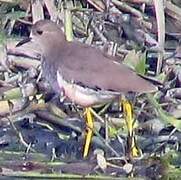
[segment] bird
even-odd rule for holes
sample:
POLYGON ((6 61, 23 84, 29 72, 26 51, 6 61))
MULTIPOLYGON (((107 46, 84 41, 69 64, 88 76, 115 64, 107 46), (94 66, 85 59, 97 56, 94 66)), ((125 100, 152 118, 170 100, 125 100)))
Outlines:
MULTIPOLYGON (((115 62, 115 57, 107 56, 100 50, 94 47, 75 41, 70 42, 66 40, 64 32, 62 31, 63 23, 57 24, 50 20, 38 20, 32 27, 32 31, 30 39, 41 49, 41 58, 42 74, 56 92, 63 91, 65 96, 74 103, 86 108, 87 122, 90 129, 93 128, 93 122, 89 108, 101 104, 109 102, 123 94, 130 92, 147 93, 156 92, 158 88, 153 84, 139 75, 127 66, 121 63, 115 62)), ((85 149, 89 148, 90 140, 87 140, 84 149, 84 157, 86 157, 88 153, 85 149)), ((91 129, 87 135, 92 136, 91 129)))

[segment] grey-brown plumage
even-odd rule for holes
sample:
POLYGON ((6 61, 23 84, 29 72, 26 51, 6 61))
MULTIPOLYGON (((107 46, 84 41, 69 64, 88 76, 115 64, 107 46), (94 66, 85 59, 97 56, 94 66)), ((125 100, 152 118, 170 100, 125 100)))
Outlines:
POLYGON ((32 30, 32 37, 37 44, 41 48, 42 52, 42 67, 43 73, 46 78, 55 90, 58 86, 63 89, 66 96, 72 100, 72 101, 84 106, 89 106, 100 103, 108 101, 122 93, 131 92, 129 91, 142 93, 153 92, 157 90, 157 87, 152 84, 138 75, 136 73, 126 66, 118 63, 114 61, 114 57, 107 57, 99 50, 81 43, 75 42, 67 42, 61 28, 62 25, 57 25, 51 21, 47 20, 40 20, 33 25, 32 30))

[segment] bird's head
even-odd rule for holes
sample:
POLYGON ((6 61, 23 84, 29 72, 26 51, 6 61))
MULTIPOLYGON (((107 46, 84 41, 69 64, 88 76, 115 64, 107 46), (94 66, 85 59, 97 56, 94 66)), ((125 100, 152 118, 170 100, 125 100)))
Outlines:
POLYGON ((57 24, 49 20, 40 20, 33 24, 31 33, 29 37, 19 42, 16 46, 17 47, 29 42, 33 43, 34 46, 38 46, 38 48, 40 48, 43 53, 47 53, 49 50, 56 49, 60 49, 55 47, 63 45, 66 40, 65 36, 62 30, 63 28, 63 23, 57 24))
POLYGON ((63 25, 62 23, 57 25, 57 24, 49 20, 39 20, 41 21, 37 21, 32 27, 32 32, 31 37, 33 42, 34 41, 38 46, 39 44, 40 48, 44 51, 46 51, 47 48, 45 47, 56 46, 57 44, 58 43, 62 43, 62 41, 65 41, 65 36, 62 30, 63 25))

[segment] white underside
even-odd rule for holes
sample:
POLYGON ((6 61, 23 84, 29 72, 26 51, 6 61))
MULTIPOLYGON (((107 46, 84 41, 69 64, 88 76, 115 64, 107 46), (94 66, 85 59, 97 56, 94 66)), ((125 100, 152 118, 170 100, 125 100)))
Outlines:
POLYGON ((85 106, 85 107, 94 105, 107 102, 111 100, 117 96, 119 95, 119 93, 108 91, 94 90, 89 88, 85 88, 70 82, 65 81, 58 71, 57 72, 57 78, 59 86, 64 89, 65 96, 67 97, 73 102, 80 105, 85 106))

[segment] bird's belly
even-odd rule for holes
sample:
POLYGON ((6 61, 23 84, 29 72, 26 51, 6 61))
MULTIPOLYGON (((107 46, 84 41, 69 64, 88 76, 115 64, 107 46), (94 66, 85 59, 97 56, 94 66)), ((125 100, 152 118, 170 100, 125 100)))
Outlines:
POLYGON ((58 83, 60 87, 63 87, 65 95, 66 96, 73 102, 82 106, 86 107, 95 105, 111 101, 114 98, 119 94, 114 94, 107 91, 103 91, 99 90, 97 91, 89 88, 85 88, 76 84, 66 82, 58 72, 57 77, 58 83))
POLYGON ((107 102, 115 98, 115 96, 94 91, 94 90, 86 88, 82 88, 81 86, 73 84, 68 84, 62 88, 64 88, 65 95, 70 99, 77 104, 78 104, 85 107, 103 103, 107 102))

